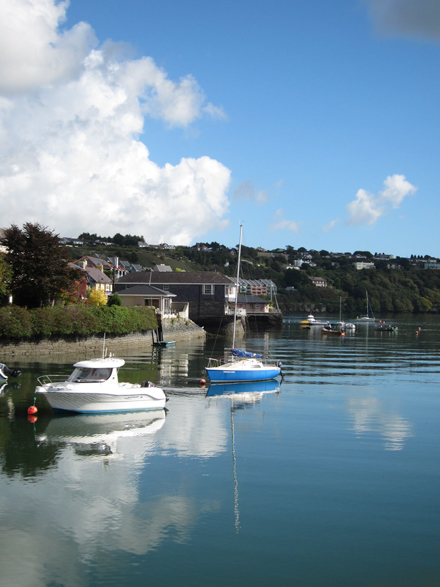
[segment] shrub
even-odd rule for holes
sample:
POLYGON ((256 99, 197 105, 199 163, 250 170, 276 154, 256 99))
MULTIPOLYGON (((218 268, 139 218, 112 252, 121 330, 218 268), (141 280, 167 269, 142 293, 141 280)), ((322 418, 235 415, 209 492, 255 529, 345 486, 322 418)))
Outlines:
POLYGON ((33 337, 40 338, 49 338, 57 336, 85 336, 106 334, 117 334, 121 335, 141 331, 152 330, 158 326, 154 312, 151 308, 126 308, 115 305, 111 306, 92 306, 81 304, 74 305, 38 308, 30 311, 17 306, 7 306, 0 309, 0 338, 20 339, 33 337))
POLYGON ((117 292, 115 292, 108 300, 107 302, 107 306, 122 306, 122 302, 121 298, 117 292))
POLYGON ((8 305, 8 306, 0 308, 0 337, 5 338, 24 339, 32 337, 32 323, 31 312, 25 308, 13 305, 8 305))

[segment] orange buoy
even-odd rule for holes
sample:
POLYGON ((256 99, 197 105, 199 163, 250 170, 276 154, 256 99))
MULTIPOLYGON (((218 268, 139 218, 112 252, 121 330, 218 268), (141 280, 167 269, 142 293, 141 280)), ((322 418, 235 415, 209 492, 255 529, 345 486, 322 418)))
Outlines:
POLYGON ((28 415, 28 420, 30 423, 34 423, 39 419, 36 416, 32 415, 28 415))
POLYGON ((201 379, 200 381, 200 385, 202 385, 206 384, 206 380, 205 379, 201 379))
POLYGON ((30 406, 27 411, 28 415, 33 415, 37 413, 38 411, 37 407, 33 405, 34 406, 30 406))

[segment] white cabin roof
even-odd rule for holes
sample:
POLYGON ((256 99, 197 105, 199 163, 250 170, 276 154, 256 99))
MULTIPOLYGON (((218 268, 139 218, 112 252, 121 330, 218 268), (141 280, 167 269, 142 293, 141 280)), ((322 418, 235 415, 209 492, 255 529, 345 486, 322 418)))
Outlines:
POLYGON ((76 368, 117 368, 122 367, 125 363, 124 359, 114 358, 96 358, 94 359, 86 360, 78 362, 73 365, 76 368))

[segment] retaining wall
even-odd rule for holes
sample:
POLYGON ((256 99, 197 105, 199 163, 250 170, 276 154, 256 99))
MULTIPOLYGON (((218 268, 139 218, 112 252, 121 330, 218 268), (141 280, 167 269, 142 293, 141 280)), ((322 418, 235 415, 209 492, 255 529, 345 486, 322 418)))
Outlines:
MULTIPOLYGON (((54 339, 44 339, 39 341, 15 342, 0 341, 0 362, 5 362, 6 357, 18 357, 38 355, 46 355, 76 353, 80 350, 83 355, 101 353, 103 348, 104 340, 103 336, 92 336, 85 338, 72 338, 66 337, 54 339)), ((189 320, 183 321, 176 319, 162 319, 163 340, 186 340, 196 338, 206 338, 205 330, 189 320)), ((105 347, 109 352, 116 353, 122 349, 137 348, 150 348, 153 342, 152 330, 142 333, 134 333, 122 336, 115 336, 107 335, 105 339, 105 347)))

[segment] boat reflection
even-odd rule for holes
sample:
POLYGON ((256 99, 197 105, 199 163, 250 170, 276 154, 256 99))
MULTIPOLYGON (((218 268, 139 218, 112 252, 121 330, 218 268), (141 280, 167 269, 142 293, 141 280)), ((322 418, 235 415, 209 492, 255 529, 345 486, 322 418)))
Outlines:
POLYGON ((130 437, 143 436, 156 433, 164 425, 166 416, 166 409, 159 410, 101 414, 63 415, 56 415, 50 419, 45 429, 37 432, 36 439, 40 442, 59 442, 71 445, 76 454, 86 456, 106 456, 118 454, 117 444, 120 439, 130 437))
POLYGON ((240 401, 244 403, 258 403, 264 394, 280 392, 280 383, 276 380, 268 380, 270 381, 247 382, 240 383, 220 384, 211 385, 207 390, 206 397, 214 397, 218 396, 240 401))

